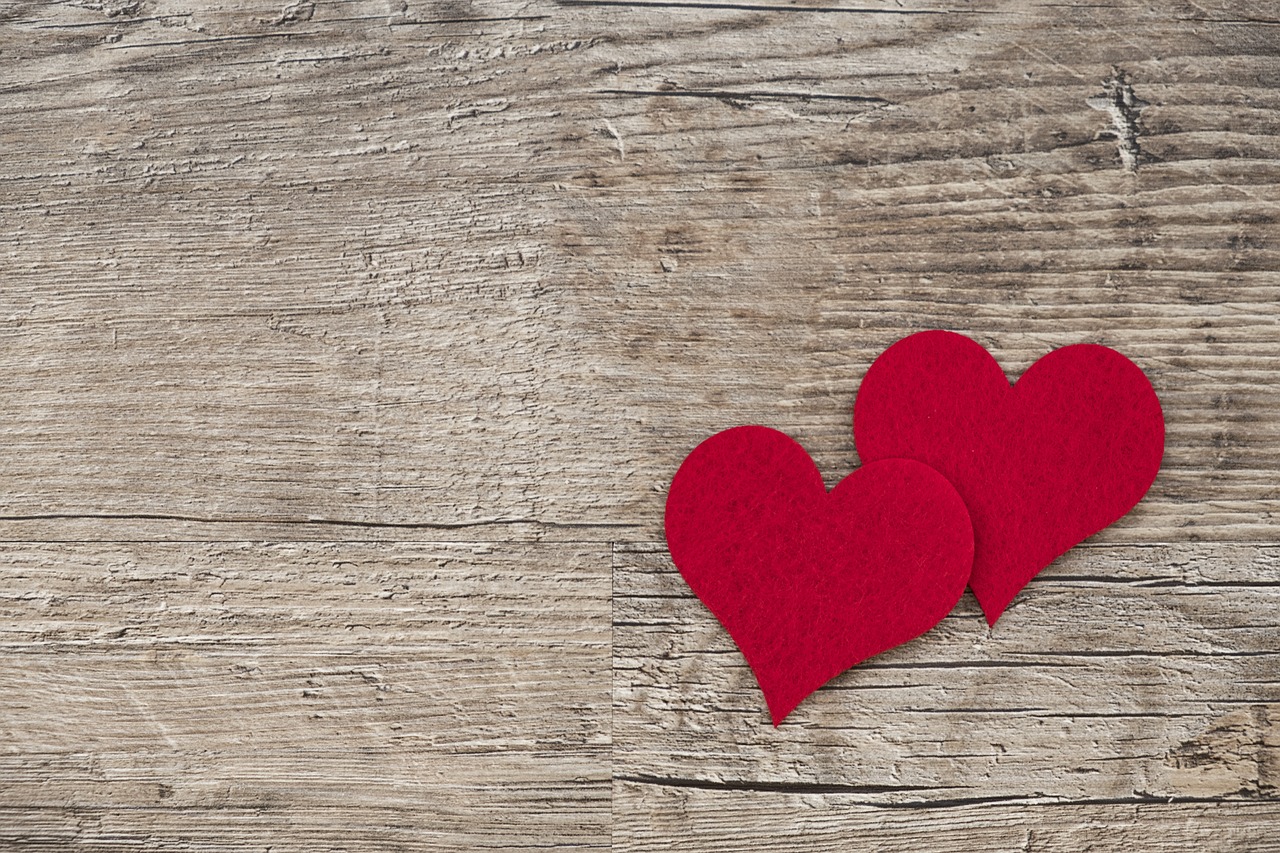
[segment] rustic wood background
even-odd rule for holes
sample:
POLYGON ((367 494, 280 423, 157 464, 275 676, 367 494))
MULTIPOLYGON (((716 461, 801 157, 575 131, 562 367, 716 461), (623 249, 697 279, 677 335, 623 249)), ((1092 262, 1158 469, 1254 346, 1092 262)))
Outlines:
POLYGON ((1188 851, 1280 850, 1280 134, 1280 8, 1268 0, 858 0, 852 3, 684 0, 0 0, 0 846, 7 850, 533 850, 1188 851), (937 326, 976 336, 1014 377, 1050 348, 1083 340, 1117 346, 1148 371, 1166 407, 1169 450, 1154 489, 1133 513, 1050 567, 989 631, 970 596, 931 634, 842 675, 774 730, 749 673, 723 631, 680 582, 661 541, 663 490, 685 453, 715 430, 749 422, 783 429, 807 446, 832 484, 856 465, 849 414, 861 376, 878 351, 907 333, 937 326))

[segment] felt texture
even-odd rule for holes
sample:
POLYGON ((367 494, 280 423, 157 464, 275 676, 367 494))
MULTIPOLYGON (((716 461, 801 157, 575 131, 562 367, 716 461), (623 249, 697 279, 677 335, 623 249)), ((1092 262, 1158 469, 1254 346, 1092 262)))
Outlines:
POLYGON ((682 463, 669 489, 664 526, 672 559, 690 587, 726 628, 755 674, 776 727, 808 695, 835 676, 864 659, 923 634, 950 611, 964 591, 973 559, 972 529, 964 503, 952 485, 935 470, 912 460, 888 460, 858 468, 828 493, 818 469, 802 447, 783 433, 760 426, 744 426, 718 433, 700 444, 682 463))
POLYGON ((1012 387, 998 364, 981 345, 959 334, 930 330, 903 338, 881 354, 868 370, 855 399, 853 422, 856 448, 864 463, 891 458, 911 458, 935 468, 953 483, 968 505, 975 532, 975 558, 970 584, 991 626, 1021 589, 1058 556, 1126 514, 1145 495, 1159 470, 1164 448, 1164 421, 1157 395, 1142 370, 1119 352, 1099 345, 1081 344, 1061 348, 1037 360, 1012 387))

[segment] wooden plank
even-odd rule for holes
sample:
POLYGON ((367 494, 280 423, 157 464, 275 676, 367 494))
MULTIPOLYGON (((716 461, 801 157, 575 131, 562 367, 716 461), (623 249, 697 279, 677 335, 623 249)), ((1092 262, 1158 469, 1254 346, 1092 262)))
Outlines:
POLYGON ((781 727, 773 730, 754 678, 727 634, 684 584, 661 545, 617 549, 614 596, 614 771, 617 778, 677 787, 858 793, 862 801, 890 805, 987 799, 1071 802, 1106 799, 1124 802, 1184 798, 1274 798, 1280 777, 1280 657, 1274 642, 1280 601, 1280 552, 1273 546, 1082 547, 1072 551, 1026 587, 994 629, 988 629, 971 596, 927 635, 851 669, 805 700, 781 727))
POLYGON ((931 809, 884 808, 864 803, 858 795, 704 790, 622 782, 615 784, 616 824, 613 849, 631 852, 669 850, 672 838, 682 839, 682 850, 750 851, 777 848, 804 853, 838 848, 893 853, 924 850, 955 853, 983 850, 1021 851, 1025 853, 1068 853, 1085 850, 1107 853, 1136 850, 1164 853, 1193 850, 1215 853, 1276 850, 1280 845, 1276 824, 1280 808, 1274 801, 1239 801, 1226 803, 1106 802, 1041 805, 1026 802, 953 804, 931 809))
POLYGON ((907 331, 941 325, 979 337, 1014 376, 1050 348, 1087 339, 1120 347, 1149 371, 1169 411, 1170 456, 1141 514, 1106 534, 1108 542, 1273 540, 1280 402, 1275 393, 1280 154, 1274 27, 1245 15, 1249 4, 1083 7, 979 3, 948 14, 925 2, 870 13, 672 6, 324 3, 226 5, 185 2, 144 6, 15 5, 1 50, 12 73, 0 94, 4 293, 0 295, 0 431, 10 452, 1 460, 0 537, 12 539, 651 539, 659 537, 663 488, 685 452, 714 429, 763 422, 800 438, 833 482, 856 464, 847 418, 861 374, 876 354, 907 331), (1136 170, 1125 169, 1104 95, 1130 87, 1138 98, 1136 170))
POLYGON ((537 184, 519 140, 547 137, 553 105, 524 98, 509 85, 529 66, 581 47, 538 23, 543 12, 512 3, 245 3, 113 3, 93 9, 73 4, 14 4, 1 37, 0 143, 3 147, 0 254, 0 367, 4 372, 4 535, 9 538, 581 538, 585 483, 605 468, 567 428, 551 435, 543 425, 581 420, 563 407, 565 378, 583 359, 556 363, 575 339, 546 298, 540 260, 547 250, 537 184))
POLYGON ((223 543, 219 544, 9 545, 0 559, 0 729, 6 734, 0 768, 3 841, 166 847, 183 839, 204 849, 226 849, 250 839, 260 847, 299 844, 309 831, 333 833, 326 849, 375 850, 395 841, 415 850, 524 848, 531 838, 545 845, 597 847, 607 843, 609 811, 608 610, 610 551, 598 545, 223 543))

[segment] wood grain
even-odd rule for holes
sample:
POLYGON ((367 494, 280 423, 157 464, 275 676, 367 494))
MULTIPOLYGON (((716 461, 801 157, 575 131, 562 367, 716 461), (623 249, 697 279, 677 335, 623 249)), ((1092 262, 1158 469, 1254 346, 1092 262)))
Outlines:
POLYGON ((1280 28, 1255 0, 1075 3, 624 0, 17 0, 0 5, 0 813, 0 847, 23 850, 293 850, 620 849, 1279 850, 1276 760, 1280 417, 1280 28), (1052 347, 1088 340, 1118 347, 1148 371, 1165 407, 1169 437, 1162 475, 1136 511, 1052 567, 989 633, 968 598, 930 635, 841 676, 774 732, 738 652, 679 582, 660 543, 664 488, 686 452, 716 429, 761 422, 797 437, 832 485, 858 464, 848 420, 860 377, 877 353, 907 332, 945 326, 980 339, 1014 378, 1052 347))
POLYGON ((752 851, 773 846, 796 851, 825 850, 845 846, 873 850, 998 850, 1066 853, 1079 850, 1210 851, 1274 851, 1275 805, 1270 803, 1070 803, 1055 806, 958 804, 936 809, 885 809, 863 805, 850 798, 808 794, 732 792, 708 795, 706 791, 665 789, 619 781, 615 786, 616 814, 621 814, 614 847, 629 850, 662 850, 672 834, 694 839, 695 849, 752 851))
POLYGON ((1079 548, 1043 574, 993 630, 987 628, 971 596, 926 636, 848 671, 797 709, 798 717, 775 731, 759 706, 754 678, 726 635, 681 581, 664 550, 620 551, 614 590, 614 772, 660 784, 749 785, 762 778, 772 785, 865 789, 869 799, 888 803, 959 799, 1252 796, 1274 788, 1280 754, 1275 754, 1269 703, 1278 701, 1273 628, 1253 615, 1275 610, 1276 549, 1196 548, 1079 548), (1216 562, 1233 564, 1219 575, 1216 562))
POLYGON ((697 839, 694 849, 829 849, 839 835, 869 833, 879 849, 1185 850, 1275 849, 1277 835, 1262 824, 1280 817, 1279 659, 1274 645, 1278 550, 1273 546, 1082 546, 1063 558, 1028 586, 993 630, 970 595, 929 634, 850 670, 807 699, 781 728, 772 729, 752 674, 726 634, 680 580, 663 545, 620 547, 615 555, 613 750, 616 847, 654 850, 671 838, 697 839))
POLYGON ((0 693, 4 699, 3 812, 0 840, 12 845, 207 846, 211 849, 316 849, 308 839, 319 833, 321 850, 406 844, 412 849, 515 849, 540 836, 568 846, 602 846, 609 832, 609 548, 598 545, 287 543, 137 544, 11 545, 3 556, 4 594, 0 601, 0 693))

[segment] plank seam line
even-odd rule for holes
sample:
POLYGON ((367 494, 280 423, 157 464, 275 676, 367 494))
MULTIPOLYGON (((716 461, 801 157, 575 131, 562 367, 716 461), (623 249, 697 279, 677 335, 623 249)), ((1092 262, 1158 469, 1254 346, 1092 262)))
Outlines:
POLYGON ((287 526, 343 527, 401 529, 464 529, 476 527, 533 525, 550 528, 581 529, 629 529, 636 525, 620 522, 561 522, 524 518, 495 518, 456 522, 391 522, 320 518, 241 518, 229 517, 225 518, 161 513, 48 513, 40 514, 0 516, 0 523, 7 522, 100 520, 109 521, 166 521, 211 524, 273 524, 287 526))

